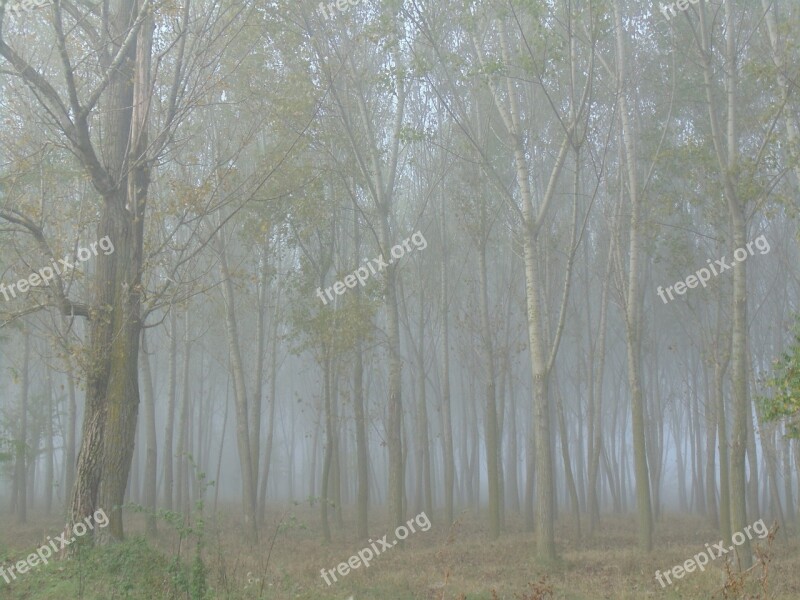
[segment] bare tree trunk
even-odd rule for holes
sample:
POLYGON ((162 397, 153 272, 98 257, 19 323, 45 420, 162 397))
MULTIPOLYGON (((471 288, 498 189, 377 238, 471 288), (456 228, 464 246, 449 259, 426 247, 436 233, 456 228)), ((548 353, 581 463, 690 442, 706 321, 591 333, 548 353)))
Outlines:
POLYGON ((255 370, 253 391, 252 416, 250 426, 250 452, 254 477, 254 484, 258 489, 258 478, 260 462, 260 453, 262 420, 264 364, 266 349, 266 326, 268 292, 270 275, 269 252, 269 238, 270 232, 268 231, 265 236, 262 246, 259 269, 257 292, 258 296, 256 322, 256 337, 255 370))
POLYGON ((445 517, 445 524, 449 527, 454 521, 454 482, 455 476, 454 453, 450 391, 449 331, 449 312, 447 259, 448 253, 445 213, 446 195, 442 193, 440 197, 439 223, 441 232, 441 248, 442 256, 440 266, 439 312, 441 325, 442 411, 442 428, 445 517))
MULTIPOLYGON (((601 297, 597 340, 596 361, 592 352, 591 367, 597 375, 593 379, 593 386, 594 390, 591 396, 594 400, 593 423, 594 436, 590 436, 592 446, 590 450, 588 492, 589 532, 591 536, 599 524, 600 512, 598 497, 598 480, 599 464, 603 446, 603 414, 602 409, 604 370, 606 351, 605 346, 608 305, 614 250, 614 242, 612 238, 609 242, 607 263, 601 297)), ((587 293, 587 312, 589 307, 587 293)))
POLYGON ((707 362, 704 366, 705 396, 708 400, 705 406, 706 444, 706 466, 705 479, 707 510, 710 523, 715 529, 719 529, 719 516, 716 489, 716 448, 715 450, 717 428, 718 410, 719 409, 709 382, 709 367, 714 366, 707 362))
POLYGON ((141 344, 141 367, 144 384, 143 391, 144 408, 143 413, 144 421, 143 425, 146 429, 146 454, 144 480, 144 506, 146 510, 146 532, 148 536, 153 537, 157 534, 156 514, 157 506, 157 444, 156 433, 155 404, 152 375, 146 338, 146 330, 143 330, 141 344))
POLYGON ((227 383, 226 385, 225 408, 221 438, 217 461, 217 466, 216 470, 215 483, 214 513, 217 511, 219 495, 221 470, 225 440, 227 428, 229 409, 230 378, 227 383))
POLYGON ((323 373, 323 399, 326 441, 324 449, 324 455, 320 496, 320 504, 323 538, 325 542, 331 542, 331 535, 328 512, 330 502, 329 495, 329 482, 334 450, 334 428, 331 401, 331 359, 326 345, 323 349, 324 358, 323 373))
POLYGON ((492 338, 492 330, 489 317, 488 276, 486 258, 486 244, 488 233, 486 225, 485 203, 481 203, 481 221, 484 226, 480 231, 481 238, 478 242, 481 330, 483 357, 486 372, 485 411, 484 425, 485 429, 485 443, 488 487, 489 533, 492 538, 497 539, 500 533, 499 463, 498 420, 496 402, 496 371, 492 338))
POLYGON ((174 488, 174 478, 173 474, 174 456, 173 443, 175 414, 177 395, 177 326, 176 309, 172 306, 169 311, 170 331, 168 397, 165 434, 164 439, 164 484, 163 501, 167 510, 173 510, 174 488))
MULTIPOLYGON (((736 38, 732 6, 725 4, 725 75, 727 126, 724 138, 717 114, 717 105, 712 92, 712 73, 709 32, 706 13, 702 6, 700 12, 700 34, 698 41, 702 62, 707 105, 711 128, 711 135, 718 164, 720 181, 728 207, 730 221, 732 249, 745 247, 746 241, 746 220, 744 206, 736 191, 736 173, 738 169, 738 141, 736 111, 736 95, 738 86, 737 59, 735 52, 736 38)), ((747 307, 746 262, 734 262, 733 272, 731 376, 734 417, 731 445, 731 531, 742 531, 748 523, 746 502, 747 484, 745 469, 748 436, 751 432, 747 369, 747 307)), ((752 565, 752 552, 749 537, 735 549, 740 568, 747 569, 752 565)))
POLYGON ((189 312, 188 307, 185 314, 183 362, 182 373, 182 391, 178 422, 178 437, 176 449, 176 463, 177 481, 176 502, 175 509, 188 515, 190 500, 185 492, 185 483, 189 478, 187 454, 190 446, 187 441, 189 420, 190 378, 190 366, 191 346, 189 312))
POLYGON ((47 444, 46 452, 45 475, 45 506, 46 514, 50 514, 52 510, 53 493, 54 485, 54 439, 53 422, 54 418, 53 401, 53 392, 52 373, 49 367, 46 367, 47 371, 47 410, 45 423, 47 444))
POLYGON ((650 491, 650 478, 647 460, 645 433, 645 412, 640 362, 641 354, 641 334, 642 324, 641 313, 643 298, 640 289, 641 202, 639 196, 639 184, 636 170, 637 158, 633 141, 634 135, 629 120, 627 94, 626 52, 623 39, 624 32, 618 0, 614 0, 614 11, 616 39, 617 83, 622 137, 626 157, 628 190, 631 208, 626 307, 626 341, 628 361, 628 382, 631 399, 631 411, 635 469, 639 543, 640 549, 649 552, 652 548, 652 513, 650 491))
POLYGON ((77 406, 75 386, 75 382, 73 370, 72 362, 68 356, 66 359, 66 371, 68 395, 67 429, 65 455, 64 459, 65 467, 65 500, 68 509, 75 480, 77 436, 77 406))
POLYGON ((724 374, 727 369, 730 354, 726 349, 725 356, 721 363, 718 358, 714 365, 714 392, 717 406, 718 422, 718 441, 720 472, 720 531, 724 540, 731 539, 732 532, 731 525, 731 511, 728 443, 724 388, 724 374))
MULTIPOLYGON (((271 333, 270 368, 270 385, 269 398, 270 402, 269 415, 269 421, 265 446, 260 501, 260 512, 262 523, 266 518, 266 507, 267 487, 269 479, 273 446, 275 422, 275 412, 277 401, 277 348, 279 313, 280 299, 280 285, 278 285, 276 294, 275 309, 273 316, 273 325, 271 333)), ((289 453, 293 456, 293 450, 289 453)))
POLYGON ((366 422, 364 406, 363 371, 363 357, 360 343, 356 349, 354 371, 354 404, 357 452, 358 487, 357 496, 357 534, 359 538, 367 538, 368 532, 369 484, 366 427, 366 422))
POLYGON ((562 460, 564 465, 565 475, 570 501, 572 513, 572 518, 575 524, 575 530, 576 540, 581 540, 580 508, 575 480, 572 469, 569 448, 569 440, 564 413, 562 394, 556 392, 556 400, 557 414, 559 426, 562 460))
POLYGON ((514 382, 513 372, 513 368, 509 365, 507 369, 508 387, 509 400, 507 404, 509 413, 508 420, 510 425, 509 432, 509 445, 506 470, 508 474, 508 490, 507 497, 510 498, 510 504, 511 508, 517 515, 521 514, 519 483, 518 473, 519 453, 518 441, 516 401, 513 382, 514 382))
POLYGON ((23 524, 27 522, 27 510, 28 506, 27 493, 27 479, 28 437, 28 411, 29 389, 30 349, 30 332, 26 322, 23 332, 24 343, 19 411, 19 422, 14 450, 15 456, 15 462, 12 497, 12 509, 18 522, 23 524))
POLYGON ((229 346, 232 374, 234 385, 234 397, 236 417, 237 445, 239 456, 242 481, 242 496, 245 538, 252 544, 258 543, 257 502, 252 462, 250 452, 248 405, 243 362, 241 356, 241 346, 235 312, 233 286, 227 260, 227 255, 222 228, 217 234, 218 250, 222 280, 222 291, 225 307, 226 330, 229 346))

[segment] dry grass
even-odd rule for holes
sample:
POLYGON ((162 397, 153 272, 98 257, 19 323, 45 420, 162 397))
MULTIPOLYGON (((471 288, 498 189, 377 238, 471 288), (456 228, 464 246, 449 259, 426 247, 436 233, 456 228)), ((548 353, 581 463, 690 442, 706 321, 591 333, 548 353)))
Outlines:
MULTIPOLYGON (((766 554, 767 540, 756 540, 762 548, 760 562, 743 577, 728 569, 721 558, 663 589, 653 577, 657 569, 663 571, 680 564, 720 537, 702 519, 691 517, 667 517, 657 525, 655 551, 645 556, 636 547, 636 532, 632 517, 607 517, 591 539, 576 540, 570 523, 562 523, 557 529, 560 562, 544 566, 534 560, 534 540, 517 519, 509 518, 502 538, 494 542, 474 514, 462 514, 451 529, 434 520, 430 531, 411 534, 405 542, 375 557, 369 568, 359 567, 328 587, 320 576, 320 568, 332 569, 368 544, 355 536, 354 528, 334 529, 334 544, 321 544, 316 510, 300 507, 270 513, 261 544, 254 550, 243 543, 243 534, 232 506, 229 512, 209 521, 204 556, 213 597, 234 599, 319 600, 384 600, 546 600, 561 599, 610 600, 735 598, 789 600, 800 598, 800 556, 798 540, 776 536, 766 554)), ((0 533, 0 556, 21 558, 45 536, 61 529, 58 522, 47 519, 28 526, 12 525, 0 533)), ((178 550, 177 535, 160 524, 160 535, 154 546, 171 558, 178 550)), ((393 533, 380 519, 370 523, 370 536, 375 539, 393 533)), ((142 517, 133 515, 128 530, 135 534, 142 526, 142 517)), ((190 561, 194 543, 183 543, 180 554, 190 561)), ((36 572, 25 575, 32 580, 43 575, 36 572)), ((6 584, 0 580, 0 598, 6 584)))

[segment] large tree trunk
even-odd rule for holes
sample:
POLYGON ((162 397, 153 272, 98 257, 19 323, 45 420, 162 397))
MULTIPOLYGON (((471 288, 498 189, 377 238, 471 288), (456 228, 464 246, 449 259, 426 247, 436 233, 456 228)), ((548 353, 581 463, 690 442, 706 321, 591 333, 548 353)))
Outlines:
MULTIPOLYGON (((89 333, 89 369, 86 386, 86 406, 77 477, 73 498, 72 517, 77 523, 92 515, 97 508, 103 508, 109 516, 109 527, 97 531, 99 539, 123 539, 122 507, 130 470, 139 404, 138 372, 141 278, 145 208, 150 178, 150 167, 144 158, 149 145, 147 123, 149 116, 151 50, 153 29, 152 16, 146 18, 135 36, 136 42, 124 50, 120 47, 130 30, 138 8, 134 0, 119 0, 111 5, 108 22, 114 52, 123 51, 123 60, 112 68, 107 63, 108 87, 106 96, 103 153, 104 173, 93 155, 87 157, 85 147, 91 143, 86 139, 79 139, 82 158, 104 200, 96 235, 99 240, 107 236, 115 246, 111 254, 99 253, 97 257, 89 333)), ((80 116, 78 129, 83 137, 87 130, 85 116, 80 116)))

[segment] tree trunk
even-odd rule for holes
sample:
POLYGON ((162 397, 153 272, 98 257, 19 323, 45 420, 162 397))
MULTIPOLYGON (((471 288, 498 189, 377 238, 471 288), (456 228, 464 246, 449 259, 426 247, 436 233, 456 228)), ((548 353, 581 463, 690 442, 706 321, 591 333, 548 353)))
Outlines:
POLYGON ((27 493, 27 481, 28 437, 28 411, 29 389, 30 349, 30 331, 26 323, 23 333, 24 342, 19 411, 19 423, 15 445, 15 463, 12 498, 12 507, 17 521, 22 524, 27 523, 27 510, 28 506, 27 493))
POLYGON ((66 359, 66 370, 68 393, 68 403, 66 445, 64 458, 65 468, 65 501, 68 509, 75 480, 77 434, 76 430, 77 426, 77 406, 75 386, 75 382, 73 370, 72 362, 68 356, 66 359))
MULTIPOLYGON (((725 72, 725 90, 727 98, 727 126, 724 138, 717 114, 717 105, 712 92, 712 73, 709 32, 705 10, 700 10, 700 35, 698 39, 702 61, 705 92, 711 128, 711 134, 719 170, 720 181, 728 208, 731 230, 731 250, 745 246, 747 225, 744 206, 736 191, 736 173, 738 169, 738 140, 736 114, 736 95, 738 84, 735 50, 736 37, 734 25, 733 8, 725 3, 725 60, 727 64, 725 72)), ((731 498, 731 529, 735 532, 741 531, 748 525, 746 500, 747 484, 745 469, 748 440, 750 412, 747 372, 747 307, 746 262, 734 262, 733 269, 731 383, 734 418, 731 445, 730 470, 731 498)), ((744 570, 752 566, 752 554, 750 541, 748 537, 736 549, 740 569, 744 570)))
POLYGON ((163 500, 166 509, 171 511, 173 507, 174 491, 174 477, 173 473, 174 459, 173 443, 175 412, 177 401, 177 338, 178 332, 175 306, 169 309, 170 329, 168 396, 165 436, 164 437, 164 485, 163 500))
POLYGON ((186 483, 189 477, 187 456, 190 446, 187 440, 189 420, 191 349, 189 311, 187 307, 184 317, 185 321, 181 395, 178 423, 178 437, 176 449, 176 464, 177 480, 176 501, 175 510, 188 514, 190 506, 190 500, 185 491, 186 483))
POLYGON ((448 266, 447 262, 448 252, 445 214, 446 195, 441 193, 440 200, 439 221, 441 233, 441 248, 439 308, 441 326, 442 410, 442 433, 445 512, 445 523, 448 528, 454 521, 454 482, 455 476, 454 453, 450 391, 449 331, 448 266))
MULTIPOLYGON (((486 238, 488 232, 484 226, 481 231, 482 238, 478 247, 481 325, 483 357, 486 372, 485 413, 484 425, 485 429, 485 442, 488 486, 489 534, 494 539, 498 538, 500 533, 499 463, 498 420, 496 402, 496 372, 492 338, 492 331, 489 314, 488 285, 488 276, 486 258, 486 238)), ((484 203, 481 203, 481 220, 483 224, 487 223, 484 203)))
POLYGON ((326 441, 324 449, 324 455, 320 496, 320 504, 322 528, 324 542, 331 543, 331 535, 328 512, 330 502, 329 495, 329 482, 334 450, 334 428, 331 403, 331 360, 327 346, 322 349, 324 354, 323 379, 323 399, 326 441))
POLYGON ((45 510, 48 515, 51 513, 52 507, 54 483, 54 437, 53 422, 54 418, 52 373, 49 367, 47 369, 47 414, 45 423, 47 444, 45 470, 45 510))
POLYGON ((639 185, 636 170, 637 159, 633 141, 634 134, 629 121, 627 95, 626 51, 624 47, 622 18, 620 13, 619 0, 614 1, 614 11, 616 38, 617 84, 623 145, 626 157, 628 190, 631 205, 627 292, 625 303, 626 309, 626 342, 628 362, 628 383, 631 400, 632 434, 635 464, 639 549, 649 552, 652 548, 652 515, 650 491, 650 481, 645 434, 645 412, 640 362, 641 354, 641 334, 642 324, 641 313, 643 298, 640 290, 641 202, 639 196, 639 185))
POLYGON ((157 506, 157 450, 155 404, 152 375, 146 337, 146 331, 143 329, 141 344, 142 351, 141 360, 142 375, 144 383, 143 391, 144 407, 144 426, 146 430, 146 454, 144 480, 144 506, 146 510, 146 534, 153 538, 157 532, 156 514, 157 506))

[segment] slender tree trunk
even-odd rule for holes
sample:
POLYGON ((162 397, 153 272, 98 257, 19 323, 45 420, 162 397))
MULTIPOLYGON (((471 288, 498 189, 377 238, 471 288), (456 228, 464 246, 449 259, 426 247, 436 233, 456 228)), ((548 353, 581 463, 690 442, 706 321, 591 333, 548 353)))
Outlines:
POLYGON ((182 377, 182 391, 178 422, 178 437, 176 449, 176 467, 177 477, 176 510, 188 514, 190 499, 185 492, 185 483, 189 478, 187 456, 190 446, 187 442, 188 426, 190 420, 188 415, 189 411, 190 391, 190 368, 191 346, 189 312, 188 307, 185 313, 184 342, 182 377))
MULTIPOLYGON (((711 136, 718 164, 720 181, 728 208, 731 231, 731 250, 745 246, 747 228, 743 201, 737 196, 738 142, 736 111, 736 95, 738 84, 735 50, 736 37, 732 7, 727 3, 724 7, 725 15, 725 85, 727 116, 727 128, 723 135, 717 112, 717 104, 712 91, 712 75, 710 34, 705 10, 700 10, 700 35, 697 39, 703 67, 704 84, 711 129, 711 136)), ((731 376, 734 417, 731 444, 730 467, 730 526, 732 531, 742 531, 747 524, 747 481, 745 472, 750 413, 747 373, 747 311, 746 262, 734 262, 733 271, 731 376)), ((749 537, 742 544, 736 547, 739 568, 746 569, 752 565, 752 554, 749 537)))
POLYGON ((65 500, 68 509, 75 480, 77 437, 77 405, 74 374, 71 360, 67 356, 66 363, 66 369, 68 396, 67 431, 65 454, 64 460, 65 466, 65 500))
MULTIPOLYGON (((263 464, 262 484, 260 502, 261 520, 265 523, 266 515, 266 509, 267 487, 269 479, 273 446, 275 422, 275 413, 277 401, 277 348, 279 313, 280 299, 280 285, 278 285, 277 297, 275 303, 275 312, 273 316, 273 325, 271 333, 270 368, 270 386, 269 397, 270 401, 269 416, 269 422, 267 432, 267 437, 264 450, 265 454, 263 464)), ((293 460, 293 450, 289 452, 293 460)))
POLYGON ((269 232, 267 232, 262 245, 257 291, 258 297, 256 321, 256 341, 255 368, 250 436, 250 452, 254 477, 254 486, 258 489, 258 478, 260 462, 262 418, 264 365, 266 352, 267 306, 270 273, 269 256, 269 232))
MULTIPOLYGON (((594 399, 594 410, 593 414, 594 426, 594 433, 589 464, 588 498, 589 526, 591 536, 599 524, 600 512, 598 497, 598 478, 599 466, 603 445, 603 414, 602 410, 604 370, 606 351, 605 345, 609 292, 613 262, 614 248, 614 242, 610 239, 609 244, 607 263, 601 295, 596 354, 597 359, 592 361, 591 369, 595 369, 596 375, 593 379, 594 391, 592 395, 594 399)), ((589 356, 594 357, 594 353, 589 356)))
POLYGON ((169 379, 167 383, 168 394, 167 399, 167 423, 164 435, 164 503, 167 510, 172 510, 174 496, 174 477, 172 468, 175 463, 173 444, 173 437, 175 433, 175 408, 177 404, 178 376, 178 321, 175 315, 175 310, 174 306, 169 312, 170 333, 169 354, 169 379))
POLYGON ((717 406, 719 463, 720 467, 720 499, 719 503, 720 525, 720 532, 724 540, 730 540, 732 535, 731 524, 730 483, 727 426, 727 414, 725 405, 724 384, 724 378, 730 358, 730 353, 728 347, 723 352, 720 346, 720 332, 723 318, 720 311, 717 321, 717 333, 715 347, 714 376, 714 382, 713 386, 714 400, 717 406))
POLYGON ((143 389, 144 409, 144 426, 146 430, 146 455, 144 481, 144 506, 146 510, 146 534, 153 538, 157 532, 156 516, 157 504, 157 447, 154 393, 152 375, 146 337, 146 330, 142 330, 141 352, 141 368, 144 385, 143 389))
POLYGON ((320 504, 322 528, 324 542, 331 543, 331 535, 328 512, 330 502, 329 495, 329 482, 334 450, 334 427, 331 402, 331 361, 327 347, 322 350, 325 356, 323 370, 323 393, 324 413, 326 441, 324 449, 324 455, 320 496, 320 504))
POLYGON ((448 251, 445 212, 446 194, 440 194, 439 222, 441 233, 441 248, 439 306, 441 327, 442 409, 442 427, 443 461, 445 512, 445 523, 448 527, 454 522, 454 486, 455 472, 450 390, 449 333, 448 265, 448 251))
POLYGON ((627 184, 631 207, 626 308, 626 342, 628 361, 628 382, 631 399, 632 434, 633 439, 637 505, 639 548, 648 552, 652 549, 652 513, 650 491, 650 477, 647 460, 645 432, 645 412, 640 362, 641 354, 641 334, 642 324, 641 313, 643 298, 640 289, 640 241, 642 221, 638 179, 636 171, 637 157, 633 141, 634 133, 631 128, 628 111, 627 92, 626 52, 623 39, 624 32, 618 0, 614 0, 614 10, 616 38, 617 80, 621 127, 627 167, 627 184))
POLYGON ((53 422, 54 418, 52 373, 48 366, 47 371, 47 414, 45 423, 47 444, 45 470, 45 508, 46 514, 50 514, 52 510, 54 482, 54 437, 53 422))
MULTIPOLYGON (((500 533, 499 463, 498 420, 496 402, 496 372, 492 338, 492 331, 489 314, 488 283, 488 276, 486 258, 486 237, 488 233, 484 227, 480 233, 484 237, 480 240, 478 249, 481 323, 483 355, 483 361, 486 369, 485 414, 484 424, 485 428, 485 441, 489 503, 489 535, 496 540, 500 533)), ((485 204, 482 202, 482 223, 486 224, 485 204)))
POLYGON ((706 467, 705 478, 707 509, 710 523, 715 529, 719 529, 719 516, 716 489, 716 451, 715 446, 717 429, 718 407, 713 390, 709 384, 709 366, 708 362, 704 366, 704 376, 706 396, 709 400, 706 404, 705 411, 706 437, 706 467))
POLYGON ((565 475, 570 500, 572 516, 575 526, 576 541, 581 539, 580 508, 575 480, 571 464, 568 433, 564 414, 563 401, 561 394, 557 392, 556 399, 561 447, 562 460, 564 465, 565 475))
POLYGON ((229 407, 230 400, 229 396, 230 388, 230 378, 226 385, 225 408, 220 445, 218 454, 215 481, 214 511, 216 514, 218 505, 220 485, 221 468, 222 464, 224 447, 228 421, 229 407))
POLYGON ((234 386, 234 396, 236 419, 237 443, 242 481, 242 496, 245 538, 251 543, 258 543, 258 526, 256 515, 257 502, 253 468, 250 452, 248 406, 243 362, 241 356, 241 346, 235 312, 233 286, 227 260, 227 253, 223 239, 223 230, 217 232, 218 249, 222 279, 222 293, 224 298, 226 327, 234 386))
POLYGON ((28 411, 29 389, 30 351, 30 333, 27 323, 22 334, 24 339, 19 412, 19 421, 14 451, 15 451, 14 488, 12 494, 12 507, 17 521, 22 524, 27 523, 27 510, 28 506, 27 493, 27 461, 29 452, 28 447, 28 411))

